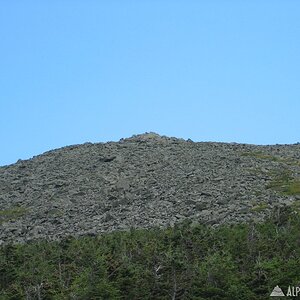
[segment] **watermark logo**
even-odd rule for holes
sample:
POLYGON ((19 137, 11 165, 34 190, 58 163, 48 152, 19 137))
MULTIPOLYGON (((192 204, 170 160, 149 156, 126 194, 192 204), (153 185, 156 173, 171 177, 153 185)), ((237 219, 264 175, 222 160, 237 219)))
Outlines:
POLYGON ((281 288, 277 285, 273 290, 270 295, 272 297, 278 297, 287 296, 296 297, 300 296, 300 288, 298 285, 297 287, 293 286, 289 286, 287 291, 285 295, 281 288))
POLYGON ((271 294, 270 295, 271 297, 276 296, 274 297, 278 296, 277 297, 281 296, 285 296, 285 295, 280 287, 277 285, 273 290, 271 294))

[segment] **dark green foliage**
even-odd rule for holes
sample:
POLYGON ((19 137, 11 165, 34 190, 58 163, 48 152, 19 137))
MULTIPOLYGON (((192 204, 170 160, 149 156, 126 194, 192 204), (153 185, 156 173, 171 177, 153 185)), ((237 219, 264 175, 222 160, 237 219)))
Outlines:
POLYGON ((1 299, 204 299, 267 299, 273 288, 277 285, 281 286, 285 292, 289 285, 298 285, 300 281, 300 216, 291 210, 286 210, 277 214, 270 220, 262 224, 246 224, 221 226, 215 229, 201 225, 195 225, 187 221, 173 228, 144 230, 133 230, 126 232, 116 232, 96 237, 69 238, 59 242, 36 242, 23 245, 8 245, 0 247, 1 299))

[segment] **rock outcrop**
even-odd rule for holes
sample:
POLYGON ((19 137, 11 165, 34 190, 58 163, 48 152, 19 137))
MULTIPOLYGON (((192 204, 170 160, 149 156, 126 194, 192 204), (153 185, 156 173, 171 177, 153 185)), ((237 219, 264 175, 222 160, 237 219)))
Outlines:
POLYGON ((14 242, 18 243, 40 238, 57 239, 70 235, 96 234, 114 230, 126 230, 132 227, 146 227, 172 225, 187 218, 195 222, 201 222, 215 226, 224 223, 259 221, 265 219, 272 209, 288 205, 296 205, 299 200, 297 185, 290 192, 284 185, 292 183, 297 184, 300 173, 300 144, 261 146, 231 143, 200 142, 166 137, 151 132, 114 142, 74 145, 47 152, 41 155, 0 168, 0 243, 14 242))

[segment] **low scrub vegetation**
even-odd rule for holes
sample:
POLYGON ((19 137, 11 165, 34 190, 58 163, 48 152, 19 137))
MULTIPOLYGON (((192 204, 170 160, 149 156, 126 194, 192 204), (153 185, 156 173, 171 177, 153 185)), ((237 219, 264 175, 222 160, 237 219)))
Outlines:
POLYGON ((251 210, 254 212, 259 212, 264 210, 268 208, 268 204, 263 202, 264 203, 260 203, 253 206, 251 210))
POLYGON ((300 195, 300 179, 294 178, 289 170, 281 170, 271 174, 273 178, 273 179, 269 185, 267 187, 275 190, 279 192, 284 195, 300 195))
POLYGON ((4 210, 0 210, 0 224, 3 222, 12 221, 10 220, 15 220, 20 217, 24 215, 25 214, 27 210, 26 209, 22 207, 16 207, 18 206, 4 210))
POLYGON ((272 155, 266 154, 261 151, 254 151, 252 152, 243 152, 242 151, 241 156, 248 156, 253 157, 259 159, 264 159, 274 161, 278 161, 282 160, 278 157, 272 155))
POLYGON ((241 152, 241 156, 246 157, 253 157, 258 159, 271 161, 281 163, 285 165, 292 166, 300 166, 300 160, 290 157, 285 157, 274 155, 268 154, 262 151, 248 151, 246 152, 241 152))

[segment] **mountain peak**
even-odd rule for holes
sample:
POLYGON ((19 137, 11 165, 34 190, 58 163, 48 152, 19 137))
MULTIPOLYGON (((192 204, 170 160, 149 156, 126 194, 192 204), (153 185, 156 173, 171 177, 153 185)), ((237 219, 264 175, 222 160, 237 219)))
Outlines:
POLYGON ((164 136, 161 136, 160 134, 153 132, 145 132, 145 133, 133 135, 130 137, 125 139, 121 139, 121 141, 127 140, 134 141, 142 141, 159 140, 165 139, 168 137, 164 136))

